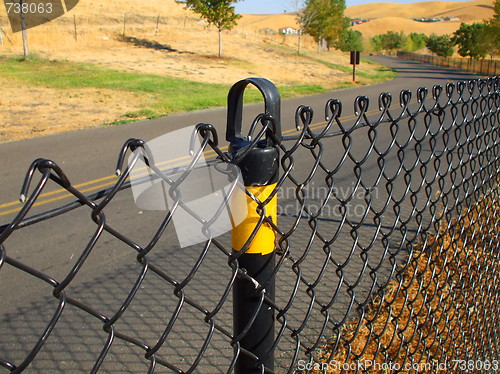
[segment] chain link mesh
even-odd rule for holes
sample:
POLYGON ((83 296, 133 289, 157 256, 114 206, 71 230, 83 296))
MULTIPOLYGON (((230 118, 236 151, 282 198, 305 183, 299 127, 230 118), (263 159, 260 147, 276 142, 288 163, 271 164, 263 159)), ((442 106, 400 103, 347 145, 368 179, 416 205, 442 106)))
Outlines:
MULTIPOLYGON (((32 162, 20 195, 27 201, 12 222, 0 228, 0 270, 4 291, 19 292, 9 279, 20 275, 40 289, 35 300, 23 300, 22 306, 3 307, 1 318, 0 367, 15 373, 28 368, 42 372, 91 372, 206 373, 233 372, 238 357, 255 355, 239 345, 246 331, 235 337, 232 328, 232 291, 236 278, 256 286, 263 305, 272 305, 276 320, 275 343, 269 353, 275 355, 275 373, 312 372, 437 372, 445 362, 447 372, 484 372, 499 369, 499 261, 500 79, 496 77, 450 84, 400 93, 398 109, 390 94, 380 94, 377 112, 369 111, 370 101, 365 96, 355 99, 356 118, 352 123, 342 118, 342 102, 331 99, 326 105, 325 123, 313 123, 313 110, 301 105, 296 112, 297 135, 280 138, 272 133, 273 118, 261 114, 253 125, 253 148, 265 136, 271 137, 280 150, 281 175, 273 195, 263 202, 251 194, 261 218, 254 232, 267 223, 276 231, 275 301, 267 299, 266 284, 258 284, 238 263, 244 252, 233 252, 229 233, 181 251, 172 242, 172 220, 179 205, 164 215, 157 214, 157 227, 140 228, 137 232, 123 232, 116 217, 127 215, 121 197, 130 186, 130 169, 123 164, 129 150, 145 149, 143 140, 130 139, 121 150, 117 166, 120 176, 112 187, 89 196, 74 186, 57 163, 42 158, 32 162), (92 221, 82 229, 88 233, 87 242, 65 242, 77 249, 68 268, 37 267, 37 262, 19 254, 18 239, 28 230, 62 229, 62 221, 71 222, 81 212, 92 221), (43 192, 55 184, 74 196, 75 202, 47 212, 36 213, 36 204, 43 192), (278 196, 278 223, 265 215, 265 205, 274 195, 278 196), (93 258, 112 264, 100 272, 86 271, 93 258)), ((202 124, 196 127, 202 143, 196 154, 213 153, 211 164, 221 169, 247 154, 233 155, 220 148, 214 127, 202 124)), ((174 194, 184 179, 174 179, 151 163, 151 172, 170 186, 174 194)), ((188 166, 180 170, 187 177, 195 168, 188 166)), ((55 245, 50 242, 38 244, 38 249, 55 245)), ((208 231, 210 223, 198 217, 208 231)), ((40 250, 30 256, 44 256, 40 250)), ((260 372, 272 372, 261 365, 260 372)))

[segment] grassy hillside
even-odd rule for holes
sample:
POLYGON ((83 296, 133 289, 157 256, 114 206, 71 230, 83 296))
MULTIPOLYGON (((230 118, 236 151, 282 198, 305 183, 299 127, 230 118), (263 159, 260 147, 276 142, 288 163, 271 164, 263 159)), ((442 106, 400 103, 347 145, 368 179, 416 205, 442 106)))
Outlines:
POLYGON ((0 141, 10 140, 111 123, 165 115, 169 113, 224 105, 230 85, 242 79, 253 76, 264 77, 274 82, 280 89, 284 97, 306 95, 332 89, 379 82, 392 77, 382 67, 367 63, 359 67, 357 83, 353 83, 347 54, 334 51, 317 55, 315 42, 307 36, 302 39, 302 56, 297 55, 297 37, 292 35, 262 34, 259 29, 294 26, 295 19, 289 15, 258 18, 244 17, 237 28, 223 34, 223 58, 217 58, 218 34, 214 28, 210 28, 194 14, 171 0, 81 0, 77 7, 61 18, 27 31, 29 48, 33 59, 26 61, 15 57, 23 53, 21 34, 10 32, 5 13, 0 14, 0 26, 5 31, 4 46, 0 45, 0 81, 4 98, 0 102, 0 141))
POLYGON ((472 1, 426 1, 407 4, 387 3, 374 3, 358 5, 347 8, 345 13, 348 17, 355 18, 363 18, 367 19, 374 18, 372 21, 359 25, 354 26, 353 28, 363 33, 364 37, 367 38, 389 31, 402 31, 406 33, 415 32, 428 34, 435 33, 439 35, 450 34, 457 30, 462 22, 470 23, 475 22, 480 22, 493 16, 493 0, 474 0, 472 1), (427 23, 414 21, 410 18, 443 18, 445 17, 457 17, 460 21, 451 21, 427 23))
MULTIPOLYGON (((176 111, 223 105, 225 93, 231 84, 241 79, 253 76, 268 78, 280 87, 284 96, 293 96, 355 85, 373 84, 390 78, 392 73, 375 64, 364 63, 359 66, 357 83, 353 83, 348 54, 335 51, 320 54, 316 52, 317 45, 311 37, 303 36, 301 40, 302 55, 297 55, 298 36, 277 34, 278 29, 284 27, 297 27, 294 14, 265 15, 260 16, 244 15, 236 28, 223 34, 223 58, 216 58, 218 34, 196 15, 171 0, 81 0, 79 4, 66 15, 44 25, 27 30, 30 52, 39 58, 33 66, 11 58, 22 53, 22 42, 20 34, 10 32, 4 7, 0 7, 0 26, 4 32, 4 46, 0 45, 0 80, 4 98, 0 102, 0 141, 9 140, 139 118, 157 116, 176 111), (207 94, 207 89, 219 92, 210 100, 202 100, 207 94), (51 74, 60 78, 63 70, 69 72, 63 79, 51 79, 51 74), (197 101, 194 107, 190 105, 190 101, 197 101)), ((452 33, 459 23, 422 24, 397 16, 398 5, 382 5, 378 3, 357 8, 356 15, 351 14, 352 7, 347 10, 347 15, 365 17, 378 11, 396 17, 374 20, 358 27, 368 36, 391 29, 404 31, 437 32, 439 27, 449 27, 440 33, 452 33)), ((480 19, 479 11, 491 11, 487 7, 474 5, 470 2, 432 2, 433 15, 445 12, 462 12, 462 8, 470 6, 466 12, 480 19)), ((427 16, 421 3, 412 7, 402 7, 414 17, 427 16)))
POLYGON ((173 17, 185 16, 190 13, 184 10, 182 5, 176 3, 172 0, 108 0, 104 1, 88 0, 80 0, 78 4, 74 9, 75 12, 80 15, 94 15, 99 14, 103 15, 103 10, 105 15, 112 18, 123 14, 124 13, 137 13, 141 14, 148 13, 154 15, 158 13, 167 13, 173 17))
POLYGON ((493 0, 473 0, 471 1, 430 1, 418 2, 407 4, 390 3, 386 2, 364 4, 348 7, 345 12, 346 16, 353 18, 383 18, 387 16, 405 18, 414 18, 425 17, 425 18, 454 16, 459 17, 463 22, 469 22, 493 17, 493 0))

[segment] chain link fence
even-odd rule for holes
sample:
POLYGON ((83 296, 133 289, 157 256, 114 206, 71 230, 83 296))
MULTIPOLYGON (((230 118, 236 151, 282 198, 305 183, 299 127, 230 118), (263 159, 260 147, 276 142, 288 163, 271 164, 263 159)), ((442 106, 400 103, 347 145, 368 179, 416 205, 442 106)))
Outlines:
POLYGON ((2 302, 0 329, 0 371, 19 373, 28 368, 30 372, 265 373, 303 373, 495 372, 499 367, 500 316, 499 252, 500 80, 496 77, 402 92, 397 103, 389 93, 380 95, 374 111, 367 97, 358 97, 355 102, 356 115, 353 123, 342 117, 343 103, 335 99, 326 102, 324 122, 314 122, 312 109, 302 105, 296 112, 296 133, 281 132, 279 94, 269 81, 251 78, 235 85, 229 95, 227 148, 222 145, 213 126, 200 123, 194 130, 188 157, 173 164, 158 162, 147 142, 133 138, 124 145, 118 157, 116 183, 111 187, 89 196, 73 185, 59 164, 40 158, 30 166, 20 195, 25 204, 13 220, 0 228, 0 271, 2 295, 22 294, 19 284, 25 280, 36 292, 32 299, 23 299, 21 305, 2 302), (214 234, 212 228, 229 204, 226 197, 211 217, 205 217, 183 201, 187 180, 195 178, 201 156, 214 171, 234 182, 234 165, 241 171, 243 182, 244 219, 233 223, 231 232, 214 234), (171 200, 166 212, 140 212, 136 232, 123 232, 119 220, 133 210, 130 187, 155 182, 171 200), (242 135, 243 92, 248 85, 256 86, 264 97, 266 109, 250 126, 248 135, 242 135), (33 234, 49 230, 67 232, 66 243, 40 243, 27 256, 19 243, 30 229, 33 234), (38 212, 37 201, 54 184, 74 196, 74 202, 45 212, 38 212), (191 228, 192 235, 206 238, 183 249, 175 237, 176 217, 186 213, 198 223, 191 228), (71 266, 39 266, 35 258, 52 246, 64 256, 66 247, 72 247, 71 266), (73 242, 71 231, 79 213, 88 219, 78 229, 87 232, 87 243, 73 242), (152 213, 158 221, 155 227, 140 226, 140 217, 152 213))
POLYGON ((424 55, 410 52, 398 51, 397 56, 398 58, 421 62, 437 66, 447 67, 455 70, 459 70, 489 76, 497 76, 500 72, 500 63, 498 60, 488 59, 477 59, 455 58, 450 57, 446 58, 433 55, 424 55))

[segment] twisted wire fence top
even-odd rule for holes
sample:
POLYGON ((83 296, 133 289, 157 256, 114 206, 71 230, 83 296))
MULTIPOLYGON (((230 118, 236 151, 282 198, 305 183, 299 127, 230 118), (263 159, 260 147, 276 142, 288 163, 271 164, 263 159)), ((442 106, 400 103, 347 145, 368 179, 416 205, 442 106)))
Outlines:
POLYGON ((367 97, 358 97, 354 104, 356 117, 353 123, 342 119, 343 103, 333 99, 326 103, 324 122, 315 123, 312 109, 301 105, 296 111, 296 135, 277 138, 272 130, 274 119, 266 113, 258 116, 250 129, 251 146, 233 154, 225 151, 213 126, 203 123, 196 127, 197 148, 189 150, 194 161, 206 154, 207 162, 220 173, 230 175, 225 165, 237 165, 266 135, 280 151, 280 178, 273 193, 263 201, 247 190, 247 195, 255 202, 260 219, 254 231, 267 224, 277 233, 276 298, 269 301, 265 287, 247 274, 238 261, 245 251, 233 252, 229 233, 211 237, 212 221, 183 206, 181 199, 182 185, 197 169, 196 161, 173 168, 156 165, 144 140, 129 139, 119 153, 116 184, 89 197, 74 186, 62 168, 51 160, 38 159, 30 166, 20 193, 23 207, 11 222, 0 227, 0 271, 4 292, 17 293, 11 280, 18 276, 28 279, 37 290, 35 300, 23 300, 23 306, 2 306, 0 329, 0 369, 16 373, 28 368, 42 372, 117 372, 232 373, 239 355, 255 355, 239 345, 247 331, 233 335, 231 291, 237 278, 253 284, 263 302, 273 306, 276 321, 275 342, 270 353, 275 355, 275 372, 423 372, 420 366, 458 360, 449 372, 464 372, 463 362, 499 363, 499 261, 500 79, 495 77, 402 92, 396 102, 390 94, 380 94, 375 113, 367 97), (123 232, 117 217, 127 217, 134 208, 129 199, 133 164, 140 159, 146 166, 148 177, 163 182, 174 204, 165 212, 140 212, 135 232, 123 232), (71 266, 40 268, 33 258, 44 255, 42 249, 25 257, 22 251, 23 232, 68 227, 77 215, 87 218, 85 243, 72 241, 70 232, 64 243, 37 243, 37 247, 60 245, 61 257, 72 251, 71 266), (174 218, 187 210, 202 227, 206 240, 181 250, 175 238, 174 218), (41 194, 54 184, 74 195, 74 202, 47 212, 34 213, 41 194), (266 215, 266 203, 278 196, 278 223, 266 215), (155 216, 156 227, 141 227, 140 214, 155 216), (100 272, 86 269, 101 261, 100 272))

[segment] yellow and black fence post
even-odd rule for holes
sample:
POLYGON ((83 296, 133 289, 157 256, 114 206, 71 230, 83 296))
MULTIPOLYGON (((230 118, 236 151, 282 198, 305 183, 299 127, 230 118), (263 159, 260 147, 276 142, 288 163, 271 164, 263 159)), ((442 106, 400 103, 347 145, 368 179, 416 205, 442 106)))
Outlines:
POLYGON ((235 369, 236 374, 246 374, 274 372, 274 358, 273 354, 275 313, 271 304, 274 300, 275 290, 274 270, 275 262, 276 233, 270 222, 277 224, 277 199, 275 191, 279 176, 279 150, 275 141, 281 138, 280 109, 280 96, 278 90, 270 81, 260 78, 250 78, 236 83, 229 92, 228 105, 227 139, 230 143, 230 152, 236 156, 236 163, 241 171, 245 187, 251 196, 246 197, 247 207, 247 215, 245 220, 233 228, 232 235, 233 254, 237 260, 239 267, 250 277, 237 277, 233 290, 233 307, 234 337, 242 337, 239 341, 241 350, 235 369), (242 126, 243 98, 244 92, 249 84, 258 88, 264 97, 266 115, 269 126, 265 137, 257 142, 249 137, 245 137, 241 134, 242 126))

